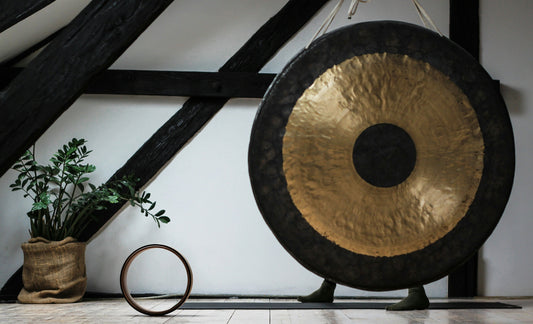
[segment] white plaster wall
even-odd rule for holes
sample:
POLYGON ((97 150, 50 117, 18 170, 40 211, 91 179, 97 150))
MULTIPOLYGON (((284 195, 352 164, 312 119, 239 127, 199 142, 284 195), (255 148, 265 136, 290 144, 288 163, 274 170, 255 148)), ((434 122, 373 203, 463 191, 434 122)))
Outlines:
POLYGON ((511 295, 516 296, 533 296, 533 234, 533 221, 531 203, 533 188, 533 173, 531 169, 533 161, 533 79, 533 0, 480 0, 481 41, 481 62, 493 77, 501 81, 501 90, 509 110, 514 131, 516 150, 516 171, 512 193, 504 214, 492 235, 485 244, 480 255, 479 294, 491 296, 511 295))
MULTIPOLYGON (((122 211, 108 227, 89 243, 87 251, 88 291, 120 292, 118 280, 121 265, 129 253, 144 244, 163 243, 178 249, 188 258, 195 275, 193 294, 290 295, 306 293, 319 286, 321 279, 300 266, 278 243, 264 222, 255 205, 247 173, 247 148, 253 119, 260 100, 233 99, 215 117, 162 171, 147 188, 172 219, 171 223, 159 229, 151 222, 129 207, 122 211)), ((284 5, 284 0, 263 1, 259 0, 176 0, 114 64, 112 68, 169 70, 215 71, 270 17, 284 5)), ((178 98, 84 95, 39 139, 37 152, 42 157, 49 156, 58 145, 75 136, 88 139, 90 148, 94 149, 91 160, 98 167, 92 179, 97 184, 104 181, 133 154, 158 127, 180 108, 186 98, 178 98)), ((15 193, 11 193, 7 187, 16 175, 9 171, 0 180, 0 286, 22 264, 22 255, 19 245, 28 238, 25 213, 30 204, 15 193)), ((410 0, 375 0, 362 5, 352 21, 344 19, 348 1, 330 28, 361 21, 392 19, 420 24, 410 0)), ((279 72, 287 61, 306 44, 337 1, 332 1, 264 67, 263 72, 279 72)), ((42 30, 20 28, 9 42, 0 39, 0 58, 10 57, 13 48, 22 49, 26 41, 42 30)), ((447 34, 448 18, 448 0, 443 0, 421 1, 441 30, 447 34)), ((146 290, 162 292, 167 290, 166 284, 156 279, 167 276, 167 267, 161 266, 137 281, 145 283, 146 290)), ((367 296, 403 296, 405 291, 374 293, 339 286, 336 295, 367 296)), ((428 294, 433 297, 446 296, 447 279, 428 285, 428 294)), ((48 28, 52 33, 57 26, 48 28)))

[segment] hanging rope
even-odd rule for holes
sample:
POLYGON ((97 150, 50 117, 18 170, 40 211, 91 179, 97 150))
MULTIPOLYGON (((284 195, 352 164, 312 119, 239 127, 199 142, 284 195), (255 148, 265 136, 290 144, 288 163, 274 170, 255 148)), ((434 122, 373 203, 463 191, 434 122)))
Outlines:
POLYGON ((366 3, 370 0, 352 0, 352 1, 349 8, 348 15, 348 19, 351 19, 352 16, 355 15, 356 12, 359 4, 360 2, 362 3, 366 3))
POLYGON ((416 9, 419 16, 425 27, 429 29, 428 24, 429 23, 436 32, 441 36, 444 36, 436 26, 433 21, 429 15, 418 1, 419 0, 412 0, 413 3, 416 9))
MULTIPOLYGON (((342 6, 344 0, 340 0, 327 17, 323 23, 314 35, 305 48, 306 48, 320 35, 325 34, 327 30, 333 21, 338 12, 342 6)), ((348 12, 348 20, 356 13, 359 3, 366 3, 370 0, 352 0, 348 12)))
MULTIPOLYGON (((339 0, 337 4, 330 13, 320 27, 313 36, 305 48, 307 49, 312 42, 319 36, 325 34, 341 7, 345 0, 339 0)), ((429 15, 418 1, 419 0, 412 0, 412 4, 413 3, 422 22, 427 29, 429 24, 440 36, 443 36, 439 29, 438 29, 429 15)), ((352 0, 348 12, 348 20, 356 13, 359 3, 366 3, 371 0, 352 0)))

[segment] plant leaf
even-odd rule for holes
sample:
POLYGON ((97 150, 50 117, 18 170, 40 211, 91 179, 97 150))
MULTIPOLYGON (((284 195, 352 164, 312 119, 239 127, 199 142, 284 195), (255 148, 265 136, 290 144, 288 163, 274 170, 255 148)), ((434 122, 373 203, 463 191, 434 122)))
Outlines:
POLYGON ((166 216, 162 216, 158 218, 159 221, 163 223, 165 223, 165 224, 170 222, 170 218, 166 216))

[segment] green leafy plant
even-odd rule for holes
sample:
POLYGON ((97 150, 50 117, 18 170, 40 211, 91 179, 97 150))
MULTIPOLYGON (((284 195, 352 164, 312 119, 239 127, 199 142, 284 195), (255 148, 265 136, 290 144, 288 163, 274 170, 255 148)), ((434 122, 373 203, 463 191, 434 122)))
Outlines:
POLYGON ((69 236, 76 238, 82 233, 92 220, 96 220, 95 211, 106 209, 106 205, 129 202, 133 206, 138 207, 146 217, 151 216, 159 227, 161 223, 168 223, 171 219, 164 215, 165 210, 154 211, 157 202, 150 201, 150 193, 139 192, 135 189, 136 179, 129 177, 110 181, 97 187, 89 182, 88 174, 95 172, 96 166, 84 162, 91 152, 85 145, 86 140, 74 138, 57 151, 50 160, 51 164, 41 165, 35 160, 35 146, 25 152, 12 168, 19 172, 17 179, 9 186, 14 191, 24 191, 24 197, 30 197, 33 201, 32 208, 27 214, 30 220, 30 237, 43 237, 50 240, 61 240, 69 236))

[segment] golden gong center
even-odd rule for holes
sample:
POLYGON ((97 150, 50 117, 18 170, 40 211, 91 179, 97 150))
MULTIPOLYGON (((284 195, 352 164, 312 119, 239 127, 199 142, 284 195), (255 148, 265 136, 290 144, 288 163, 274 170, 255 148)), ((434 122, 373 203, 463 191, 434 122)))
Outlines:
POLYGON ((466 213, 476 194, 483 169, 483 139, 475 112, 466 96, 448 77, 430 65, 403 55, 382 53, 356 56, 332 67, 319 76, 297 101, 288 120, 283 141, 283 168, 292 201, 304 218, 319 234, 343 248, 358 254, 387 257, 410 253, 434 243, 453 229, 466 213), (380 124, 391 125, 400 128, 408 134, 416 150, 414 167, 403 182, 387 187, 376 186, 361 178, 355 166, 354 144, 365 130, 380 124))

